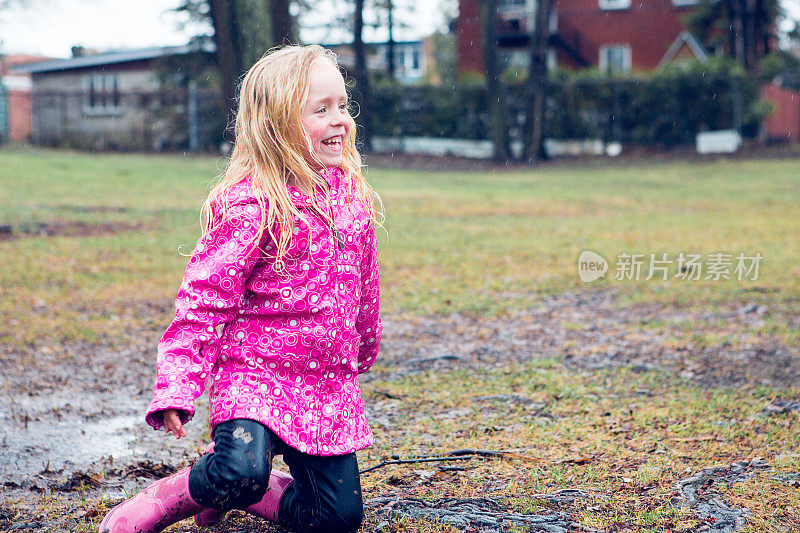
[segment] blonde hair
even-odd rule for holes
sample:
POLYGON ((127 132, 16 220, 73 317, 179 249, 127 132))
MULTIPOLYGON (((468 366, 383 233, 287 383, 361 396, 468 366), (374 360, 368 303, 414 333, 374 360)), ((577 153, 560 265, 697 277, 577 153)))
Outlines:
MULTIPOLYGON (((268 52, 250 68, 242 80, 235 123, 235 143, 225 170, 202 206, 201 216, 205 235, 212 230, 230 206, 227 191, 250 176, 253 193, 261 209, 262 221, 252 245, 258 247, 266 230, 274 243, 276 264, 280 269, 290 244, 296 219, 306 219, 291 200, 287 185, 291 184, 308 195, 315 209, 332 224, 324 206, 318 205, 317 193, 326 188, 327 184, 321 174, 312 167, 325 168, 310 149, 310 139, 302 124, 302 111, 309 93, 311 66, 316 61, 327 61, 338 68, 336 54, 317 45, 302 46, 291 45, 268 52)), ((362 172, 361 158, 356 146, 354 121, 352 117, 348 138, 344 140, 341 168, 348 180, 348 197, 360 201, 376 224, 381 226, 382 212, 373 208, 373 198, 380 204, 380 199, 367 182, 362 172), (376 219, 376 213, 380 213, 381 221, 376 219)))

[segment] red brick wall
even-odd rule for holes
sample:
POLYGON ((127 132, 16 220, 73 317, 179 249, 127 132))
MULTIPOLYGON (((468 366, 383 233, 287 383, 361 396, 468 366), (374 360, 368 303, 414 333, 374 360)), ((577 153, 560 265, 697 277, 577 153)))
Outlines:
MULTIPOLYGON (((597 0, 554 0, 554 6, 558 14, 558 27, 564 31, 564 36, 569 40, 573 38, 573 33, 577 32, 579 50, 583 58, 592 66, 598 66, 600 46, 604 45, 629 44, 631 48, 631 61, 634 70, 650 70, 655 69, 671 44, 685 28, 681 20, 692 8, 672 6, 672 0, 632 0, 629 8, 621 10, 600 10, 597 0)), ((457 28, 458 69, 460 73, 471 71, 482 72, 483 68, 479 17, 478 0, 459 0, 460 12, 457 28)), ((557 55, 559 65, 573 68, 578 66, 567 54, 560 50, 557 55)))
POLYGON ((13 141, 18 142, 27 142, 30 138, 32 128, 31 115, 32 111, 31 104, 31 95, 29 91, 20 91, 12 90, 7 93, 9 138, 13 141))
MULTIPOLYGON (((631 0, 630 8, 619 10, 601 10, 598 6, 598 0, 555 0, 554 4, 557 8, 559 29, 563 26, 568 27, 578 32, 582 57, 593 66, 598 66, 600 47, 604 45, 627 44, 631 47, 631 62, 634 70, 652 70, 656 68, 669 47, 685 28, 681 20, 692 8, 674 7, 671 0, 631 0)), ((573 66, 562 51, 558 57, 560 65, 573 66)))
MULTIPOLYGON (((32 128, 31 115, 32 111, 30 89, 10 87, 7 94, 9 138, 13 141, 24 142, 29 141, 32 128)), ((40 56, 21 54, 7 55, 0 63, 0 75, 4 76, 9 75, 10 67, 21 64, 47 60, 52 58, 40 56)), ((16 78, 24 77, 29 79, 29 76, 16 74, 16 78)))
POLYGON ((766 137, 771 140, 780 140, 796 142, 800 141, 800 92, 785 89, 772 85, 763 85, 761 91, 761 97, 772 104, 774 109, 764 122, 763 126, 766 137))
POLYGON ((459 0, 459 15, 456 27, 457 65, 457 72, 460 74, 468 72, 484 72, 479 4, 477 0, 459 0))

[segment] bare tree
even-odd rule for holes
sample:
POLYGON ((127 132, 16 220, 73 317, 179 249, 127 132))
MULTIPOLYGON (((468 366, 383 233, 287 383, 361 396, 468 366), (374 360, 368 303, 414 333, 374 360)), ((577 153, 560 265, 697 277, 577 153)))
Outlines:
POLYGON ((394 5, 393 0, 386 0, 385 5, 387 12, 388 38, 387 41, 387 69, 391 78, 395 77, 396 70, 395 59, 394 21, 394 5))
POLYGON ((269 49, 277 44, 286 44, 295 41, 294 25, 290 10, 290 0, 183 0, 176 10, 188 13, 192 19, 208 21, 213 28, 217 62, 221 83, 221 88, 227 111, 228 124, 232 124, 235 113, 239 80, 244 71, 269 49))
POLYGON ((549 20, 553 0, 538 0, 534 24, 529 43, 529 69, 527 82, 528 90, 528 96, 526 104, 526 119, 523 142, 524 146, 523 159, 530 163, 547 158, 544 148, 544 123, 545 102, 547 94, 547 53, 550 34, 549 29, 549 20))
POLYGON ((508 125, 508 113, 505 90, 501 82, 497 56, 497 15, 499 0, 481 0, 480 5, 484 61, 486 76, 486 82, 491 120, 491 136, 494 143, 494 159, 504 163, 510 159, 510 147, 508 125))
POLYGON ((704 45, 711 49, 721 49, 741 63, 749 72, 758 69, 758 60, 773 51, 774 43, 779 41, 782 35, 780 22, 788 17, 781 0, 726 0, 722 1, 702 0, 687 17, 686 22, 689 29, 704 45))
POLYGON ((290 10, 290 0, 270 0, 272 31, 272 35, 274 43, 279 45, 288 44, 294 42, 295 38, 293 21, 290 10))
POLYGON ((370 99, 370 85, 367 67, 365 44, 363 40, 364 16, 364 0, 354 0, 353 39, 352 47, 355 58, 355 71, 356 87, 361 96, 358 100, 359 108, 358 116, 361 128, 361 149, 367 153, 371 151, 371 133, 370 122, 371 118, 370 99))
POLYGON ((402 29, 407 29, 412 26, 408 23, 407 16, 415 12, 415 3, 401 0, 372 0, 367 9, 375 12, 377 17, 375 21, 371 26, 375 28, 385 28, 387 32, 386 48, 387 52, 386 62, 388 75, 394 79, 397 69, 395 53, 396 48, 395 30, 402 29), (385 15, 381 17, 381 13, 385 15))
POLYGON ((238 32, 236 25, 236 0, 208 0, 209 12, 214 30, 214 37, 218 66, 220 71, 223 97, 227 110, 228 124, 232 124, 235 116, 235 103, 239 77, 242 70, 242 57, 238 32))

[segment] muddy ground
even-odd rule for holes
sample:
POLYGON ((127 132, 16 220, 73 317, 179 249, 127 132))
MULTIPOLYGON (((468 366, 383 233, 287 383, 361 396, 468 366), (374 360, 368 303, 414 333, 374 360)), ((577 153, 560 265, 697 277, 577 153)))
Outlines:
MULTIPOLYGON (((150 429, 142 420, 150 397, 154 366, 154 352, 162 327, 157 324, 114 348, 104 344, 49 348, 0 346, 0 462, 0 515, 12 505, 18 511, 53 490, 69 500, 103 495, 114 500, 195 459, 208 438, 205 427, 206 405, 203 398, 187 439, 179 441, 150 429), (97 472, 108 473, 102 483, 97 472)), ((800 358, 797 350, 770 339, 755 345, 734 346, 694 345, 686 329, 686 323, 702 328, 745 332, 758 328, 769 315, 800 326, 800 317, 779 311, 742 302, 713 314, 701 309, 683 309, 656 303, 620 305, 614 291, 596 291, 544 297, 536 307, 497 318, 456 315, 431 317, 385 316, 381 360, 391 379, 434 367, 443 371, 461 367, 496 365, 534 358, 557 358, 575 370, 627 365, 643 369, 664 368, 705 386, 729 386, 757 383, 784 388, 800 386, 800 358)), ((393 415, 378 403, 365 405, 370 418, 385 425, 393 423, 393 415)), ((172 302, 164 302, 145 312, 167 313, 172 302)), ((12 522, 23 528, 18 513, 12 522)), ((368 373, 362 381, 375 379, 368 373)))

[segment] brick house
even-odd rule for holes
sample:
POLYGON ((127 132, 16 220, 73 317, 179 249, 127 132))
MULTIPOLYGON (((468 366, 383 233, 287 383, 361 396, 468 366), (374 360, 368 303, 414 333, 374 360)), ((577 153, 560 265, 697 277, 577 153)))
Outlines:
MULTIPOLYGON (((548 67, 595 68, 620 72, 655 70, 673 62, 692 58, 702 60, 707 59, 707 50, 688 32, 684 21, 701 0, 554 0, 549 24, 550 36, 548 55, 548 67)), ((525 69, 528 64, 528 45, 535 18, 536 0, 500 0, 498 16, 498 59, 502 68, 516 66, 525 69)), ((782 87, 780 82, 762 85, 761 98, 772 105, 773 110, 762 125, 761 137, 766 140, 800 142, 800 91, 795 87, 782 87)), ((459 0, 460 11, 456 26, 457 68, 459 76, 472 72, 481 74, 484 70, 479 10, 480 0, 459 0)), ((756 54, 764 54, 767 46, 762 44, 756 54)))
POLYGON ((50 59, 46 57, 23 54, 10 54, 5 56, 0 56, 0 139, 6 139, 16 142, 27 142, 31 135, 31 78, 29 74, 11 74, 11 68, 17 65, 38 61, 44 61, 50 59))
MULTIPOLYGON (((548 61, 551 67, 560 66, 570 68, 596 67, 618 71, 641 70, 653 70, 666 63, 688 57, 705 58, 705 51, 686 30, 683 20, 697 4, 699 0, 553 0, 553 9, 550 20, 551 44, 548 61)), ((528 65, 526 48, 533 23, 536 6, 536 0, 501 0, 498 16, 500 61, 506 65, 528 65)), ((459 74, 483 71, 482 45, 479 12, 479 0, 460 0, 460 13, 457 25, 457 62, 459 74)))

